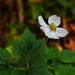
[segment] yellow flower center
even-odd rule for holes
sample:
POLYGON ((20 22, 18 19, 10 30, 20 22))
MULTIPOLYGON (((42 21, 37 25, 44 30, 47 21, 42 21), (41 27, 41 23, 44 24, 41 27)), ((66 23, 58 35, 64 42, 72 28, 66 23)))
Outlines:
POLYGON ((52 23, 49 25, 51 30, 54 31, 56 31, 56 27, 57 28, 54 23, 52 23))

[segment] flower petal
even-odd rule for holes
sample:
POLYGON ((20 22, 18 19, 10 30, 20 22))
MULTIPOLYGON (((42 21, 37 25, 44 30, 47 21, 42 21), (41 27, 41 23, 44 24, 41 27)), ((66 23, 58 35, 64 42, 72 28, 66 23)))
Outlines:
POLYGON ((48 26, 43 19, 44 18, 40 15, 38 16, 39 24, 42 26, 48 26))
POLYGON ((63 37, 67 35, 68 33, 68 31, 66 29, 62 28, 58 28, 57 27, 56 32, 59 37, 63 37))
POLYGON ((49 25, 52 23, 56 24, 55 23, 55 21, 57 17, 57 15, 53 15, 49 17, 48 21, 49 25))
POLYGON ((59 17, 57 17, 55 21, 55 25, 58 26, 61 24, 61 18, 59 17))
POLYGON ((49 27, 40 27, 40 28, 45 34, 45 35, 49 33, 50 33, 50 31, 49 27))
POLYGON ((50 33, 46 35, 48 38, 55 39, 59 39, 59 38, 56 33, 56 32, 51 31, 50 33))

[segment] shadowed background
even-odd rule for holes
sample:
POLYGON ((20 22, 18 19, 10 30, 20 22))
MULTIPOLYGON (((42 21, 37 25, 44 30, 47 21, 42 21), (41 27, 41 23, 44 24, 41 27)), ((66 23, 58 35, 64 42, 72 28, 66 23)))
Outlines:
POLYGON ((44 33, 40 30, 40 26, 37 19, 38 16, 41 15, 43 16, 47 24, 48 17, 54 14, 56 14, 61 17, 62 21, 61 25, 59 26, 62 27, 68 30, 69 32, 69 33, 66 37, 62 38, 61 38, 58 40, 49 39, 47 43, 48 45, 49 46, 58 47, 60 51, 61 50, 64 48, 67 48, 72 50, 75 51, 75 0, 0 0, 0 47, 4 48, 10 45, 12 45, 13 41, 17 38, 23 33, 24 29, 29 28, 32 32, 33 33, 35 34, 38 39, 43 38, 45 37, 44 33))

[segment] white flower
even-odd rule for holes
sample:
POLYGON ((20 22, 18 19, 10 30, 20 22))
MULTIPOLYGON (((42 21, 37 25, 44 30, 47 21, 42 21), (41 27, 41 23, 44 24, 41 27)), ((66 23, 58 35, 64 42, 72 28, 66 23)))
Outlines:
POLYGON ((48 38, 57 39, 59 39, 59 37, 63 37, 67 35, 68 33, 68 31, 66 30, 67 29, 56 27, 60 25, 61 21, 60 17, 56 15, 53 15, 49 17, 48 21, 49 25, 46 24, 41 15, 39 17, 38 15, 39 24, 42 26, 40 28, 45 34, 48 38))

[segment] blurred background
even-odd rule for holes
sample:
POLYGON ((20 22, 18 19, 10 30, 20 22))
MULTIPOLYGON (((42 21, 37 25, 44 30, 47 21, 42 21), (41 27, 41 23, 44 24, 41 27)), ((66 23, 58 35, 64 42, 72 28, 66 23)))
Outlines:
POLYGON ((58 47, 59 50, 66 49, 66 48, 71 50, 75 51, 75 0, 0 0, 0 47, 4 48, 9 46, 12 45, 13 41, 17 38, 20 37, 20 36, 26 28, 29 28, 30 29, 32 33, 34 33, 37 39, 43 38, 45 37, 44 33, 40 30, 40 26, 37 19, 38 16, 41 15, 43 16, 46 22, 47 23, 48 23, 47 20, 48 22, 48 17, 54 14, 56 14, 61 17, 62 21, 61 25, 59 26, 62 27, 68 30, 69 34, 65 37, 58 40, 49 39, 47 43, 48 45, 49 46, 58 47))

